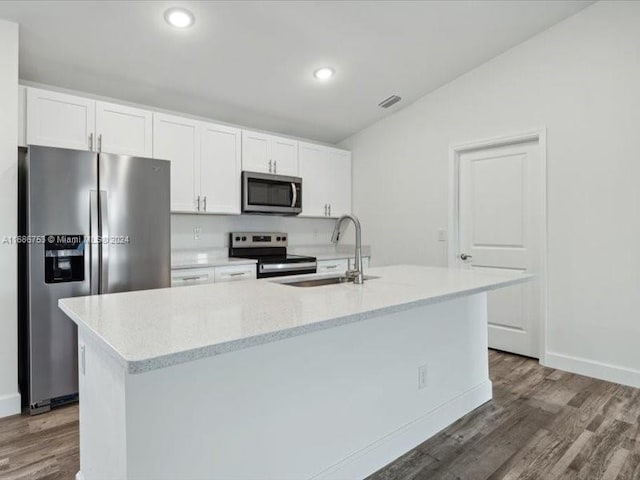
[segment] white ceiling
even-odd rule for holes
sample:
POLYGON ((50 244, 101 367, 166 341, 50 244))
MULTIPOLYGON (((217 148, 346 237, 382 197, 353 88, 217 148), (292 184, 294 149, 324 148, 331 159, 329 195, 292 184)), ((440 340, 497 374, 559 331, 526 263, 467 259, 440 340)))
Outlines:
POLYGON ((20 78, 27 80, 221 120, 226 122, 334 143, 356 132, 515 45, 589 5, 592 1, 377 1, 282 1, 278 2, 50 1, 1 1, 0 17, 20 23, 20 78), (163 20, 164 9, 174 5, 190 8, 197 20, 192 28, 182 32, 170 27, 163 20), (330 64, 337 72, 333 80, 324 84, 311 77, 314 68, 330 64), (404 100, 387 111, 376 104, 395 93, 404 100))

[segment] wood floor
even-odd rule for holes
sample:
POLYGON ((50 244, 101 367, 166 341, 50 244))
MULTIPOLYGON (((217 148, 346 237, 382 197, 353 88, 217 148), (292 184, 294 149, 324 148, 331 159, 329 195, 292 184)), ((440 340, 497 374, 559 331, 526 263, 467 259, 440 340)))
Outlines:
MULTIPOLYGON (((481 407, 371 476, 368 480, 485 480, 541 480, 564 479, 605 480, 640 480, 640 390, 541 367, 533 360, 493 351, 490 355, 490 371, 494 389, 494 400, 481 407)), ((78 406, 70 406, 36 417, 18 416, 0 420, 0 479, 23 480, 72 480, 78 470, 78 406)))

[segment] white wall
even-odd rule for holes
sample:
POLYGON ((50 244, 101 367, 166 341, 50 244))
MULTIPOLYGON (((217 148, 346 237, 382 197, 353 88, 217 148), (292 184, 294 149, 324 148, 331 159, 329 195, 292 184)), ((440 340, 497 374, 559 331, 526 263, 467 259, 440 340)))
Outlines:
POLYGON ((516 47, 341 143, 353 151, 354 211, 362 219, 367 241, 375 249, 377 265, 405 262, 446 266, 446 250, 437 240, 437 228, 446 228, 448 192, 448 147, 452 144, 547 127, 548 138, 549 326, 547 364, 639 386, 640 382, 640 2, 599 2, 516 47), (381 195, 390 183, 395 187, 394 195, 381 195))
POLYGON ((272 231, 288 233, 288 240, 290 246, 329 245, 335 223, 335 219, 328 219, 255 215, 222 215, 172 214, 172 249, 199 248, 213 248, 228 247, 228 233, 235 231, 272 231), (199 241, 194 239, 194 230, 197 226, 201 230, 199 241))
POLYGON ((0 19, 0 270, 2 274, 0 278, 0 417, 20 413, 20 397, 18 393, 17 365, 17 246, 1 241, 6 237, 16 236, 17 230, 17 166, 18 104, 18 25, 0 19))

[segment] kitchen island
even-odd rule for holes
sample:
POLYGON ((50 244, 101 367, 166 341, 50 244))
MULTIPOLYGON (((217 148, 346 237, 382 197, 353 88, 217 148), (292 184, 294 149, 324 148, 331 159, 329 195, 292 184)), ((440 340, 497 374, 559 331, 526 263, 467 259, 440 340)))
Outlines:
POLYGON ((291 277, 84 297, 59 300, 60 308, 78 325, 80 392, 80 479, 249 479, 364 478, 491 398, 491 384, 488 374, 486 291, 526 281, 531 277, 517 273, 410 266, 391 266, 367 270, 367 275, 378 277, 359 285, 348 283, 305 288, 285 284, 291 277))

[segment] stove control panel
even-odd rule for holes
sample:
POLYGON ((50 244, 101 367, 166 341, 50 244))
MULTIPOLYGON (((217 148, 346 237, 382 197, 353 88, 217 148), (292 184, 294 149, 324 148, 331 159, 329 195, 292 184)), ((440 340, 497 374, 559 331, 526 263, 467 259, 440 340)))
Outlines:
POLYGON ((230 232, 230 247, 235 248, 273 247, 286 247, 288 244, 288 237, 287 233, 279 232, 230 232))

